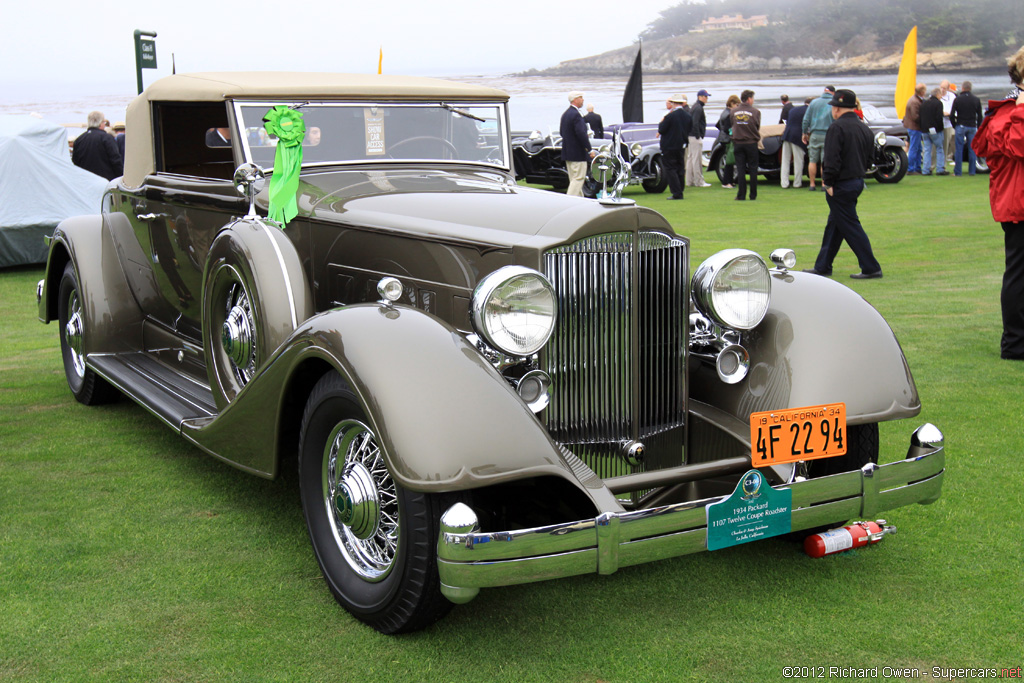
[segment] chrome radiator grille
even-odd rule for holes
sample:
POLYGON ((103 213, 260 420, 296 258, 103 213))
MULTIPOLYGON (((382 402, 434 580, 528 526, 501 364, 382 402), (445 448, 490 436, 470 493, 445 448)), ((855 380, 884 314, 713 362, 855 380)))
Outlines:
POLYGON ((687 309, 688 244, 685 240, 654 232, 608 234, 589 238, 544 253, 544 270, 557 292, 559 309, 557 327, 542 356, 542 363, 552 378, 552 397, 544 416, 552 436, 586 462, 601 478, 678 464, 682 457, 682 427, 686 413, 684 381, 688 322, 687 309), (622 443, 643 440, 648 452, 642 465, 630 466, 622 456, 622 443))

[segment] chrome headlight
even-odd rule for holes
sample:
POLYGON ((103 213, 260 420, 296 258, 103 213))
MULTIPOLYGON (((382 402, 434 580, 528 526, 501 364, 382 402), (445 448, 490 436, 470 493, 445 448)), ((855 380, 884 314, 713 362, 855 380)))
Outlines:
POLYGON ((505 353, 517 356, 531 355, 541 349, 548 340, 554 328, 557 306, 553 287, 540 272, 520 266, 506 266, 483 278, 474 291, 472 301, 472 320, 475 330, 492 346, 505 353))
POLYGON ((725 327, 740 330, 748 330, 757 326, 765 316, 770 300, 771 282, 767 266, 757 253, 741 249, 728 249, 720 252, 705 260, 694 273, 691 284, 694 300, 700 311, 725 327))
POLYGON ((631 146, 629 150, 632 158, 638 157, 641 153, 643 148, 641 143, 637 142, 631 146))
POLYGON ((887 139, 885 132, 879 131, 874 137, 875 143, 879 146, 885 146, 887 139))

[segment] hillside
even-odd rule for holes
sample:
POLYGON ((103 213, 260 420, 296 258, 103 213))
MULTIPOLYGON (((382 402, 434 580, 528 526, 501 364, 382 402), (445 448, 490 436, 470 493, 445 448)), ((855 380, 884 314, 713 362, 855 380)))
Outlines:
MULTIPOLYGON (((894 72, 898 68, 902 55, 902 44, 880 45, 874 35, 858 36, 840 44, 827 33, 788 32, 782 26, 771 26, 757 29, 695 33, 643 42, 643 69, 645 74, 699 74, 742 72, 761 72, 807 74, 894 72)), ((543 70, 532 70, 520 75, 543 76, 608 76, 628 74, 636 55, 637 45, 626 47, 596 55, 567 61, 543 70)), ((983 57, 968 47, 920 49, 918 55, 918 72, 933 70, 944 72, 1000 69, 1005 67, 1005 57, 983 57)))

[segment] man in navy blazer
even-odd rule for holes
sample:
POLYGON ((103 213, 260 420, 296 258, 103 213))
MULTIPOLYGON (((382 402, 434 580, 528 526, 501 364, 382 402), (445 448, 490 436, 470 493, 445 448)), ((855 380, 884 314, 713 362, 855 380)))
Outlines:
POLYGON ((588 162, 594 155, 587 133, 587 126, 579 110, 583 106, 584 97, 582 92, 574 91, 569 93, 568 97, 570 105, 561 117, 560 126, 560 134, 562 139, 561 158, 565 162, 570 182, 566 194, 570 196, 583 197, 583 187, 587 172, 588 162))
POLYGON ((685 163, 683 154, 690 132, 692 121, 691 117, 682 106, 686 99, 680 94, 675 94, 666 101, 666 107, 669 111, 659 123, 658 132, 663 162, 663 167, 667 176, 668 184, 671 194, 668 199, 680 200, 684 198, 683 193, 685 182, 685 163))

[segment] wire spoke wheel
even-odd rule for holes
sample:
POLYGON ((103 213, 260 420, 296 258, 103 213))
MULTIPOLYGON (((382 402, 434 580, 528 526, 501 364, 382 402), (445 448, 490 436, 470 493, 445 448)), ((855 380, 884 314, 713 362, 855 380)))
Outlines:
POLYGON ((328 439, 323 458, 322 473, 324 503, 339 549, 352 569, 368 581, 380 581, 393 569, 399 542, 399 514, 397 494, 374 435, 366 425, 356 420, 345 420, 336 426, 328 439))

